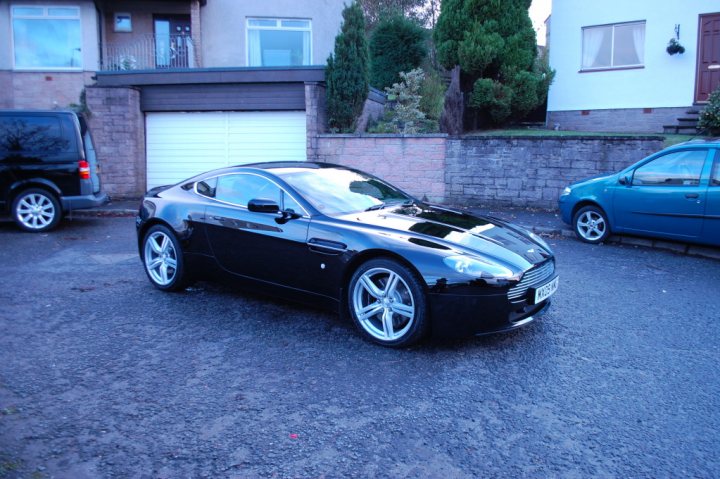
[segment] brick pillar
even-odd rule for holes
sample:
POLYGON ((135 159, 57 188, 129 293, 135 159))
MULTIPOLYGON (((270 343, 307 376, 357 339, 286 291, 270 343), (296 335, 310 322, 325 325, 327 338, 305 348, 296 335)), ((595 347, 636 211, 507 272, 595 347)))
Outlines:
POLYGON ((202 67, 202 55, 201 32, 200 2, 199 0, 198 0, 191 0, 191 33, 193 45, 195 65, 190 65, 198 68, 202 67))
POLYGON ((92 86, 86 88, 86 102, 90 113, 88 122, 94 141, 100 167, 100 173, 103 189, 113 198, 140 198, 146 189, 145 124, 143 114, 140 109, 140 93, 138 89, 123 87, 102 87, 92 86))
POLYGON ((305 100, 306 122, 307 150, 307 158, 310 162, 318 160, 317 151, 317 135, 326 132, 326 128, 327 122, 326 118, 325 97, 325 86, 316 82, 307 82, 305 85, 305 100))

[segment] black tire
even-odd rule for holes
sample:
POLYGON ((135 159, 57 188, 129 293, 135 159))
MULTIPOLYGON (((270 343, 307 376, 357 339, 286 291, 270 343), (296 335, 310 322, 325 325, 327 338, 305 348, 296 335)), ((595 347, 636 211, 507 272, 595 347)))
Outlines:
POLYGON ((175 234, 166 226, 157 224, 149 228, 144 236, 141 250, 144 269, 151 283, 157 288, 164 291, 182 291, 189 284, 188 275, 185 269, 184 260, 181 245, 175 234))
POLYGON ((56 227, 62 217, 62 212, 60 203, 56 196, 47 190, 40 188, 30 188, 20 192, 14 199, 12 205, 12 216, 16 224, 25 231, 32 232, 46 232, 56 227))
POLYGON ((360 266, 351 278, 348 289, 348 306, 350 315, 358 329, 365 338, 383 346, 400 348, 414 344, 424 337, 428 328, 427 303, 425 293, 420 281, 412 271, 395 260, 382 258, 370 260, 360 266))
POLYGON ((611 232, 610 224, 606 214, 600 207, 593 205, 588 205, 578 210, 573 217, 573 227, 578 239, 584 242, 592 244, 597 244, 601 243, 607 239, 611 232))

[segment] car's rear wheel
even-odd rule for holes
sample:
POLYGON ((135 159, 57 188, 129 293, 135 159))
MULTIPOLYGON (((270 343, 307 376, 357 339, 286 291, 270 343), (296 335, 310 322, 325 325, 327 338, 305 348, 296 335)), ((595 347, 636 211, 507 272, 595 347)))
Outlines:
POLYGON ((610 227, 608 219, 604 211, 596 205, 588 205, 578 210, 575 215, 573 221, 574 230, 579 239, 587 243, 596 244, 603 242, 610 235, 610 227))
POLYGON ((61 206, 55 195, 42 188, 30 188, 19 193, 15 198, 12 205, 12 210, 13 218, 18 226, 26 231, 35 232, 42 232, 47 231, 58 225, 62 215, 61 206))
POLYGON ((403 347, 411 345, 423 337, 427 329, 426 297, 421 284, 413 272, 399 262, 389 259, 373 259, 361 265, 351 278, 348 290, 348 302, 351 316, 361 333, 369 340, 388 347, 403 347))
POLYGON ((181 245, 173 232, 168 228, 162 225, 154 225, 148 229, 143 240, 143 261, 147 275, 154 286, 165 291, 178 291, 184 289, 187 284, 187 275, 185 271, 181 245))

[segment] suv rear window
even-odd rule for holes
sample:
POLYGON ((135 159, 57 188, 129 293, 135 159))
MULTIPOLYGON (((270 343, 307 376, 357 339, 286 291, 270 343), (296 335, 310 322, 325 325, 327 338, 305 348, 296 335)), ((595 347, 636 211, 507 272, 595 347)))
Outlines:
POLYGON ((25 117, 0 117, 0 152, 6 153, 17 152, 38 152, 55 153, 68 151, 70 147, 69 140, 63 137, 61 125, 59 119, 54 117, 29 116, 25 117))

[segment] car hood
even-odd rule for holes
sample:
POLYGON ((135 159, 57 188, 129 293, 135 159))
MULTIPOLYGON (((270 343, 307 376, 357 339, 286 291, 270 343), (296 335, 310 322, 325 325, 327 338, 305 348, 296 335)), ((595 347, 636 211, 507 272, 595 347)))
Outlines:
POLYGON ((581 186, 587 184, 592 184, 608 180, 612 178, 617 176, 619 174, 616 172, 614 173, 608 173, 594 176, 586 178, 580 181, 574 183, 569 186, 574 187, 581 186))
POLYGON ((461 212, 440 207, 423 205, 423 206, 405 206, 345 215, 342 219, 349 221, 402 232, 410 236, 409 241, 418 245, 434 248, 454 250, 491 258, 521 270, 524 270, 552 256, 552 252, 532 239, 524 229, 493 217, 471 215, 461 212))

